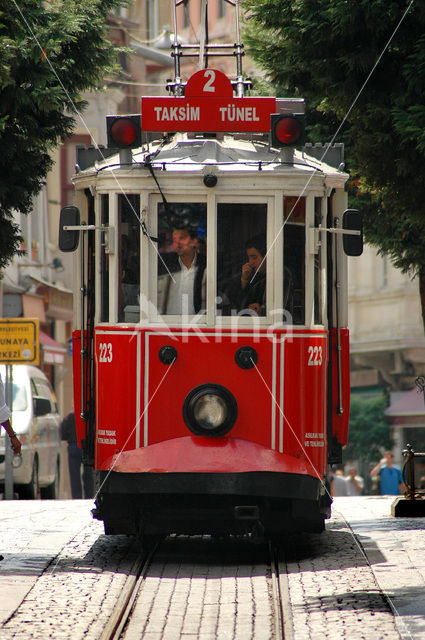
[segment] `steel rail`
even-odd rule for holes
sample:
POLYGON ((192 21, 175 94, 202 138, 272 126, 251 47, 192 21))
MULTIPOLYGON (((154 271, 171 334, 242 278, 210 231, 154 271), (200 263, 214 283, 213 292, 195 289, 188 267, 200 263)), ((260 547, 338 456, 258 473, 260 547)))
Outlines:
POLYGON ((269 541, 269 549, 274 606, 275 610, 275 636, 276 640, 294 640, 294 629, 287 575, 286 564, 283 558, 279 558, 279 550, 269 541))
POLYGON ((99 640, 118 640, 121 636, 126 623, 131 613, 136 598, 138 594, 154 555, 160 543, 156 543, 149 551, 145 552, 142 551, 135 561, 131 569, 124 586, 118 599, 113 612, 104 628, 99 640))

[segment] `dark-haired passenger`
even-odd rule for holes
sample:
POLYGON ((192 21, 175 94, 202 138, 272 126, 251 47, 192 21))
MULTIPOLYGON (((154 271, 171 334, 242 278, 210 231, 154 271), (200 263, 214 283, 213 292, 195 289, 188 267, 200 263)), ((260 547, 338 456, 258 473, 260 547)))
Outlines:
POLYGON ((158 305, 160 313, 168 315, 193 315, 205 310, 205 276, 206 260, 205 255, 197 252, 197 239, 196 230, 189 227, 175 228, 172 234, 172 242, 173 252, 163 253, 158 261, 158 305))
POLYGON ((265 234, 260 234, 246 241, 245 246, 247 261, 242 265, 240 274, 231 280, 227 287, 225 287, 223 295, 224 308, 227 302, 230 307, 229 314, 233 310, 237 311, 239 315, 266 316, 266 260, 264 259, 266 254, 266 241, 265 234))

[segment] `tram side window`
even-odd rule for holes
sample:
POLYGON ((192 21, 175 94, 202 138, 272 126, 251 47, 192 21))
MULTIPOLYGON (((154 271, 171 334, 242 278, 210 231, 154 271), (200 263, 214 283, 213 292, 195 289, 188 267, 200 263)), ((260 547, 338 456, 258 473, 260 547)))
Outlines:
POLYGON ((256 317, 266 315, 266 267, 267 204, 224 203, 217 206, 217 314, 225 316, 231 315, 256 317))
MULTIPOLYGON (((315 324, 320 324, 323 322, 322 317, 322 298, 321 275, 321 246, 319 245, 317 253, 314 256, 314 320, 315 324)), ((320 197, 316 197, 314 201, 314 211, 315 227, 318 228, 322 221, 322 200, 320 197)))
POLYGON ((284 200, 284 267, 283 292, 284 322, 290 324, 305 324, 305 223, 306 213, 305 198, 287 197, 284 200))
POLYGON ((119 246, 121 285, 119 291, 119 322, 139 322, 140 318, 140 226, 139 222, 140 214, 140 196, 136 194, 126 195, 119 195, 118 207, 119 219, 119 246))
MULTIPOLYGON (((100 267, 101 281, 100 285, 101 293, 100 301, 101 305, 100 314, 100 318, 101 322, 108 322, 109 318, 109 256, 105 251, 105 246, 103 241, 101 247, 100 267)), ((109 195, 101 195, 101 226, 109 226, 109 195)))
POLYGON ((191 203, 170 203, 166 206, 162 203, 158 203, 158 268, 157 291, 157 305, 159 314, 166 315, 187 315, 206 314, 206 233, 207 207, 206 203, 191 203))

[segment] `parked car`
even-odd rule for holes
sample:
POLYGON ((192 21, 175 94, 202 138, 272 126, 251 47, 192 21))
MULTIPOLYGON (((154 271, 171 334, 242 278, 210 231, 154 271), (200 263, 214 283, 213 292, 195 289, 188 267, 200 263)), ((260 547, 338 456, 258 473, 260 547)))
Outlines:
MULTIPOLYGON (((60 462, 61 441, 60 434, 60 418, 55 396, 50 384, 44 373, 35 366, 27 365, 13 365, 13 388, 12 426, 22 443, 21 459, 14 457, 13 462, 13 479, 15 488, 21 498, 32 499, 37 499, 40 493, 42 498, 57 498, 59 494, 60 462)), ((0 485, 4 485, 5 477, 5 433, 3 429, 0 439, 0 485)), ((3 381, 5 381, 5 366, 0 364, 0 371, 3 381)))

